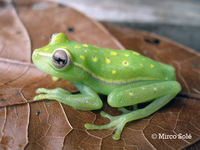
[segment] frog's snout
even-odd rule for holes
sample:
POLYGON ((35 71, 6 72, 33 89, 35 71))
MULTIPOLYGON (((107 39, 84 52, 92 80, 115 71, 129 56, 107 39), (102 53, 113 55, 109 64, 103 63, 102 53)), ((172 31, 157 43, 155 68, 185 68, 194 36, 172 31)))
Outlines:
POLYGON ((32 59, 36 58, 38 55, 37 49, 36 48, 32 54, 32 59))
POLYGON ((40 56, 38 51, 37 50, 39 49, 34 50, 34 52, 32 54, 32 60, 35 65, 36 61, 40 59, 40 56))

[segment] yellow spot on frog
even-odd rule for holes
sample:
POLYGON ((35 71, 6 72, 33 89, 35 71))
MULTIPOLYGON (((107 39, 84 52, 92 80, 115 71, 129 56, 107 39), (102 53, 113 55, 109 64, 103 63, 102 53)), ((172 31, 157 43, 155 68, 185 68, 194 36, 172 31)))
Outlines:
POLYGON ((157 91, 157 88, 154 87, 153 90, 156 91, 157 91))
POLYGON ((116 70, 112 70, 112 74, 116 74, 116 70))
POLYGON ((129 93, 130 96, 133 96, 133 92, 131 90, 129 93))
POLYGON ((114 56, 118 55, 117 54, 117 53, 112 51, 110 54, 114 56))
POLYGON ((133 54, 138 56, 139 54, 140 53, 134 52, 132 52, 133 54))
POLYGON ((124 61, 121 63, 125 66, 128 66, 130 64, 126 61, 124 61))
POLYGON ((85 60, 85 56, 80 56, 81 59, 85 60))
POLYGON ((82 48, 80 47, 77 45, 76 44, 74 48, 82 48))
POLYGON ((168 80, 168 77, 166 77, 165 80, 168 80))
POLYGON ((97 57, 93 57, 92 60, 95 62, 97 62, 98 58, 97 57))
POLYGON ((50 49, 48 48, 43 49, 46 51, 50 49))
POLYGON ((88 45, 87 44, 83 44, 84 47, 88 47, 88 45))
POLYGON ((66 49, 66 47, 64 46, 59 47, 62 48, 66 49))
POLYGON ((142 60, 145 61, 144 57, 142 60))
POLYGON ((97 50, 93 50, 93 52, 97 52, 97 50))
POLYGON ((106 58, 106 63, 110 64, 109 63, 111 62, 109 58, 106 58))
POLYGON ((141 63, 140 66, 143 67, 145 66, 141 63))
POLYGON ((150 64, 149 67, 152 68, 155 66, 152 64, 150 64))
POLYGON ((125 54, 126 57, 130 56, 128 55, 130 54, 125 54))

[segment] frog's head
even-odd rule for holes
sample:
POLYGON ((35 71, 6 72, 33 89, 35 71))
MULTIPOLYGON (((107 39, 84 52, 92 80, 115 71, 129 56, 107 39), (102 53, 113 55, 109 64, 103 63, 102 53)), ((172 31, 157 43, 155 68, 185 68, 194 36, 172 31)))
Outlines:
POLYGON ((44 72, 53 76, 60 77, 58 78, 63 78, 68 80, 72 79, 76 79, 76 75, 74 72, 75 69, 70 65, 72 61, 72 58, 70 53, 65 46, 61 46, 64 45, 66 45, 67 41, 68 43, 69 41, 65 34, 61 33, 54 33, 50 38, 50 42, 48 45, 41 48, 35 50, 32 55, 32 59, 35 66, 44 72))

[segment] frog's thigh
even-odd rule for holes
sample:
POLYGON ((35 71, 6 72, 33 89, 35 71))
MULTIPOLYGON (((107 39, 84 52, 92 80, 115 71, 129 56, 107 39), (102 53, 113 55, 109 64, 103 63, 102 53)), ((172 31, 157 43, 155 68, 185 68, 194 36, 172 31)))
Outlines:
POLYGON ((148 82, 134 83, 130 84, 120 88, 115 89, 114 91, 109 94, 108 98, 108 102, 110 106, 115 107, 123 107, 133 105, 140 103, 151 101, 155 99, 166 95, 172 93, 175 95, 180 91, 180 84, 176 81, 155 81, 151 82, 147 81, 148 82))

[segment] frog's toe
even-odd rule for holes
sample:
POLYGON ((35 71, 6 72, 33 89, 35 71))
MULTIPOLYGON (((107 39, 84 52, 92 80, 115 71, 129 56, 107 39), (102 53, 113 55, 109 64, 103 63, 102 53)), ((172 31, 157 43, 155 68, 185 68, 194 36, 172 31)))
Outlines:
POLYGON ((110 123, 105 125, 98 125, 90 124, 86 123, 85 125, 86 129, 91 130, 96 130, 109 129, 114 127, 113 124, 110 123))
POLYGON ((121 107, 117 109, 123 113, 124 114, 126 114, 132 111, 126 109, 126 108, 121 107))
POLYGON ((127 123, 125 122, 120 120, 116 121, 116 120, 109 123, 110 124, 102 125, 95 125, 86 123, 85 125, 86 129, 90 130, 94 130, 97 129, 95 130, 109 129, 113 128, 115 131, 114 136, 113 134, 113 139, 118 140, 120 139, 120 136, 125 124, 127 123))
POLYGON ((58 100, 58 101, 62 98, 54 94, 50 94, 48 93, 46 94, 40 94, 36 96, 35 96, 33 100, 45 100, 43 99, 50 100, 58 100))
POLYGON ((33 102, 34 101, 38 100, 38 96, 36 96, 33 98, 33 102))
POLYGON ((39 100, 40 100, 44 99, 44 95, 42 94, 38 95, 33 98, 34 101, 39 100))
POLYGON ((62 94, 67 95, 72 94, 68 91, 64 90, 61 88, 50 89, 42 88, 38 88, 36 91, 37 94, 53 94, 64 95, 62 94))
POLYGON ((84 125, 86 129, 90 130, 97 129, 97 126, 92 124, 87 123, 84 125))
POLYGON ((110 123, 109 124, 101 125, 88 124, 87 122, 85 125, 85 127, 90 130, 97 129, 99 130, 104 129, 108 129, 116 127, 115 126, 115 125, 112 120, 114 120, 114 117, 103 111, 101 111, 100 114, 101 116, 106 118, 110 119, 110 123))
POLYGON ((36 91, 37 94, 46 93, 48 93, 49 90, 45 88, 38 88, 36 91))
POLYGON ((101 111, 100 114, 101 116, 107 118, 111 120, 113 119, 113 116, 112 116, 107 113, 103 111, 101 111))
POLYGON ((118 140, 119 140, 123 129, 126 123, 127 123, 126 118, 125 119, 122 115, 122 117, 119 117, 117 120, 117 125, 115 127, 115 132, 113 136, 113 139, 118 140))

